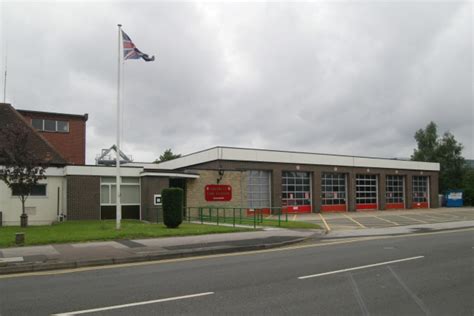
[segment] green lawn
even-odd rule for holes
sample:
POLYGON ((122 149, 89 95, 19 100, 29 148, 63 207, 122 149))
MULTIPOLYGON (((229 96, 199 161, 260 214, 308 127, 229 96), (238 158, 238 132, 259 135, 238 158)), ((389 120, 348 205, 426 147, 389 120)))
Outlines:
POLYGON ((15 233, 20 232, 25 232, 25 245, 33 245, 57 243, 80 242, 99 240, 127 239, 179 236, 196 235, 242 231, 247 231, 248 229, 220 226, 183 223, 176 229, 168 229, 163 224, 149 223, 131 220, 122 220, 122 229, 119 231, 115 230, 115 220, 105 220, 103 221, 68 221, 47 226, 32 226, 25 228, 13 226, 0 227, 0 247, 6 247, 15 246, 15 233))

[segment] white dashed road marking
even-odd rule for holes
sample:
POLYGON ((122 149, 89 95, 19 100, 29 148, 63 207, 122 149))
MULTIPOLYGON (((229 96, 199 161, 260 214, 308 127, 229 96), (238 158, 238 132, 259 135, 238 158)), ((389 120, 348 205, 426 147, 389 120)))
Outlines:
POLYGON ((85 310, 71 312, 56 314, 51 315, 53 316, 58 316, 75 315, 98 312, 103 311, 119 309, 130 307, 152 304, 165 302, 178 300, 191 298, 210 295, 214 294, 214 292, 204 292, 206 293, 201 293, 189 295, 173 297, 161 299, 146 301, 134 303, 119 305, 85 310))
POLYGON ((413 257, 395 260, 384 262, 372 264, 361 266, 333 271, 316 274, 298 277, 298 279, 304 279, 318 277, 323 276, 340 273, 357 270, 386 265, 394 263, 409 261, 424 258, 424 256, 415 256, 417 257, 413 257))

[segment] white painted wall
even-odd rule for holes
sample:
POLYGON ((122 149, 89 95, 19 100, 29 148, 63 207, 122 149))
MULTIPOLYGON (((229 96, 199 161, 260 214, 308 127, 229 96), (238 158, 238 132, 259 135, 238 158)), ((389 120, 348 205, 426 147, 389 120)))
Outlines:
MULTIPOLYGON (((41 183, 47 183, 46 196, 31 196, 26 200, 25 207, 35 207, 34 214, 28 214, 28 221, 29 225, 47 225, 57 220, 58 186, 60 189, 60 212, 65 209, 65 199, 63 193, 65 186, 64 176, 51 176, 38 182, 41 183)), ((20 225, 21 205, 20 199, 16 196, 12 196, 11 190, 6 186, 4 182, 0 181, 0 210, 3 215, 3 225, 7 226, 16 225, 20 225)))

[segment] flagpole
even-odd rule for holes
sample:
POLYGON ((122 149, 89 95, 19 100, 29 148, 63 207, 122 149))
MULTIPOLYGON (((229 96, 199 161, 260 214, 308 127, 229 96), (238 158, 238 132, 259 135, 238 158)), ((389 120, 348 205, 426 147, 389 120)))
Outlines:
POLYGON ((118 63, 117 86, 117 112, 116 151, 116 228, 118 231, 121 227, 121 216, 122 218, 120 195, 120 186, 121 182, 120 171, 120 118, 121 89, 121 65, 122 61, 121 46, 122 42, 121 35, 121 29, 122 25, 118 23, 118 63))

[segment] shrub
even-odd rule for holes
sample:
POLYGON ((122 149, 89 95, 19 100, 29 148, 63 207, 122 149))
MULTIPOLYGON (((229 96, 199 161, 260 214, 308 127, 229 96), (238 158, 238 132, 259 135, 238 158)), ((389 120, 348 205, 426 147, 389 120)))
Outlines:
POLYGON ((182 223, 183 219, 183 200, 184 194, 182 188, 168 188, 162 190, 163 221, 165 225, 169 228, 176 228, 182 223))

